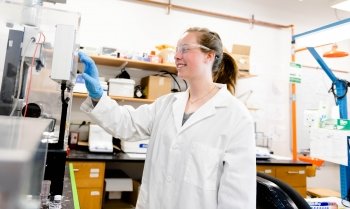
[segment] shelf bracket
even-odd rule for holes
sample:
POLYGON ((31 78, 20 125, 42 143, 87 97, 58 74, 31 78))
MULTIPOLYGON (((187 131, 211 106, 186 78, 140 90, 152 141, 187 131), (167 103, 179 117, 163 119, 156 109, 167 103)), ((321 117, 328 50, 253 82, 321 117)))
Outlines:
POLYGON ((168 0, 167 13, 169 16, 170 14, 170 13, 172 6, 171 0, 168 0))
POLYGON ((126 61, 122 63, 118 68, 118 70, 122 70, 123 69, 127 66, 128 62, 129 61, 126 61))

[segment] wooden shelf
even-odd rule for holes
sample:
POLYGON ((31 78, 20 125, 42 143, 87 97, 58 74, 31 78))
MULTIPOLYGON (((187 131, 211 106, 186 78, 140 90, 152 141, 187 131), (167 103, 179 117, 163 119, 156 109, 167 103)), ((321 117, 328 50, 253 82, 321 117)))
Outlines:
MULTIPOLYGON (((155 63, 148 62, 135 60, 121 58, 117 58, 112 56, 100 55, 91 55, 90 57, 94 60, 96 64, 100 65, 113 66, 118 67, 116 66, 121 66, 123 63, 128 62, 127 66, 132 68, 136 68, 145 70, 154 71, 160 71, 164 70, 171 73, 175 73, 176 75, 177 71, 175 65, 171 64, 167 64, 155 63)), ((238 77, 239 79, 255 77, 256 75, 249 74, 249 72, 241 71, 239 71, 239 75, 238 77)))
POLYGON ((177 71, 175 65, 171 64, 152 63, 150 62, 141 61, 114 57, 110 56, 100 55, 91 55, 90 57, 94 60, 96 64, 102 65, 113 66, 119 66, 126 62, 128 62, 127 67, 143 69, 143 70, 156 71, 160 71, 164 70, 171 73, 176 73, 177 71))
MULTIPOLYGON (((114 96, 110 96, 112 99, 117 100, 123 102, 132 102, 147 103, 151 103, 155 101, 151 99, 136 98, 128 97, 114 96)), ((86 98, 88 95, 85 93, 73 93, 73 96, 77 98, 86 98)))

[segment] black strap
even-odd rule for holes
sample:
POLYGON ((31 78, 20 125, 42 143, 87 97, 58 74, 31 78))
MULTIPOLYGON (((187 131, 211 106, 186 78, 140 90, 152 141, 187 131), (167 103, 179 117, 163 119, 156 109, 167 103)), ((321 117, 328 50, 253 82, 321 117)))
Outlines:
POLYGON ((349 82, 345 80, 340 79, 335 82, 332 82, 331 88, 329 89, 328 93, 332 92, 335 99, 336 105, 338 100, 344 98, 346 95, 348 91, 348 87, 350 87, 350 82, 349 82), (345 88, 345 92, 341 95, 338 95, 336 91, 336 82, 341 82, 345 88))

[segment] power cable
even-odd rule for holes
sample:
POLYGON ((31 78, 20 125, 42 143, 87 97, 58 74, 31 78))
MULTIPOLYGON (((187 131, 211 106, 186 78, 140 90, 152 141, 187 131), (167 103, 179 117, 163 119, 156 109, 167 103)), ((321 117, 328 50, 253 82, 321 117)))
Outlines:
POLYGON ((335 101, 336 104, 339 102, 337 101, 345 97, 348 91, 348 87, 350 87, 350 82, 346 81, 347 80, 338 79, 337 81, 333 82, 332 83, 331 87, 328 92, 329 93, 333 93, 333 94, 335 101), (339 95, 336 90, 336 86, 337 82, 339 82, 343 85, 344 89, 345 90, 343 94, 339 95))

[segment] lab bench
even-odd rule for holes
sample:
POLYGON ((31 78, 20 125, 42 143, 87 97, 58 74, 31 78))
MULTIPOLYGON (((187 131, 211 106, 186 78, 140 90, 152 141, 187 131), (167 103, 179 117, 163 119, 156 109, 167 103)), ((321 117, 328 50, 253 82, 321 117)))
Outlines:
MULTIPOLYGON (((105 171, 117 169, 121 170, 133 180, 134 192, 127 198, 134 204, 136 204, 136 196, 138 182, 141 181, 144 163, 144 159, 140 158, 134 158, 128 157, 128 155, 124 153, 92 153, 87 151, 71 150, 67 158, 67 163, 71 163, 73 164, 80 207, 82 209, 101 209, 103 204, 108 209, 108 202, 104 201, 105 177, 105 171)), ((130 203, 130 207, 122 202, 118 202, 118 204, 123 206, 122 208, 132 208, 130 203)))
MULTIPOLYGON (((81 209, 100 209, 102 206, 103 197, 104 175, 106 169, 121 169, 132 179, 140 181, 142 177, 144 159, 130 157, 124 153, 92 153, 87 151, 75 150, 71 150, 66 160, 73 163, 75 169, 80 169, 81 174, 76 175, 77 187, 80 200, 82 196, 86 201, 89 197, 89 205, 80 204, 81 209), (96 173, 91 173, 92 170, 96 173), (88 178, 92 176, 95 178, 88 178)), ((270 160, 256 160, 257 167, 257 171, 271 175, 288 183, 299 192, 302 196, 306 197, 306 167, 312 164, 298 161, 268 159, 270 160)))

